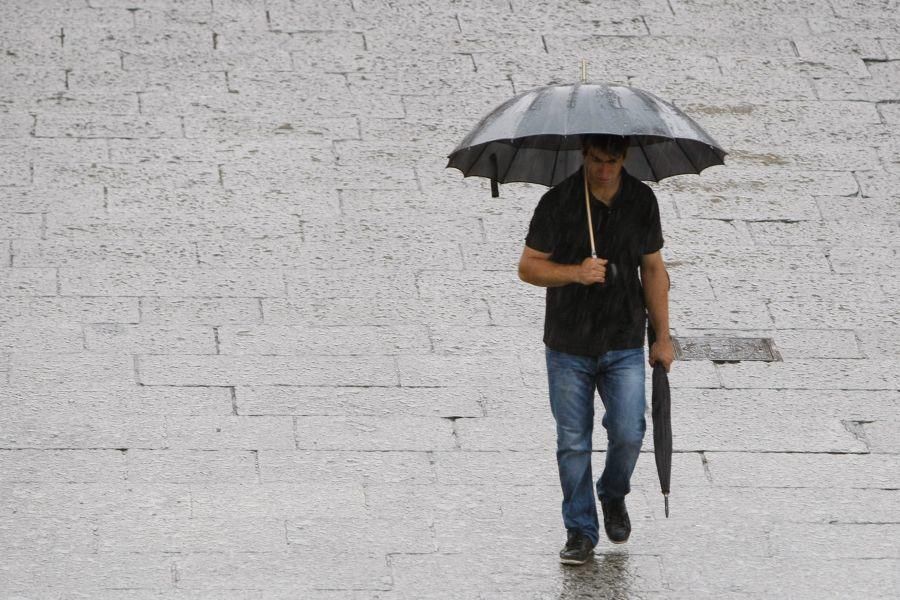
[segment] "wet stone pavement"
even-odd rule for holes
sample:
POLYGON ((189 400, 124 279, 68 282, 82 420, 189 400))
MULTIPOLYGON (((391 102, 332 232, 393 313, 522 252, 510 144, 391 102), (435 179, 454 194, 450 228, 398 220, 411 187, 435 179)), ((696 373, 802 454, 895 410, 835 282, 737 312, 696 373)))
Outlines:
MULTIPOLYGON (((692 0, 529 2, 521 0, 335 0, 3 0, 0 14, 0 600, 105 600, 696 599, 875 599, 900 597, 900 104, 900 19, 895 2, 692 0), (781 362, 684 360, 672 365, 674 453, 670 519, 663 516, 649 431, 627 502, 634 527, 629 543, 617 547, 602 538, 593 560, 578 568, 559 564, 557 554, 565 539, 542 342, 543 291, 518 281, 516 268, 531 213, 544 187, 512 183, 491 199, 487 182, 445 169, 447 155, 481 116, 517 91, 578 78, 585 57, 591 79, 635 85, 676 103, 730 151, 726 165, 653 184, 661 209, 674 336, 771 337, 781 362)), ((598 476, 606 440, 597 412, 594 464, 598 476)))

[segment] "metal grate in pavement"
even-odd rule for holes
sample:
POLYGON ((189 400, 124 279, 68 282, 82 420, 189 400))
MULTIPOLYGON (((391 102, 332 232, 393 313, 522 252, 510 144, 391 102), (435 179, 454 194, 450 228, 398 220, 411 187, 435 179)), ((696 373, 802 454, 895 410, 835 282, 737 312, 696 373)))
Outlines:
POLYGON ((673 337, 676 360, 711 360, 715 362, 761 361, 783 361, 774 344, 772 338, 736 337, 706 336, 702 337, 673 337))

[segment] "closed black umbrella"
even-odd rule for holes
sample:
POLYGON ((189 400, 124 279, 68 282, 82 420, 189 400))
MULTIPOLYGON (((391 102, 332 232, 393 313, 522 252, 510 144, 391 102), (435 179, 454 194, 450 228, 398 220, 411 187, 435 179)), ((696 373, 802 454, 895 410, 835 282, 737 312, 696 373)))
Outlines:
MULTIPOLYGON (((657 361, 653 368, 652 379, 652 415, 654 450, 655 459, 659 480, 665 503, 665 516, 669 517, 669 499, 671 472, 672 447, 671 408, 670 388, 667 373, 663 364, 657 361)), ((648 344, 651 349, 656 339, 655 332, 648 318, 647 326, 648 344)))

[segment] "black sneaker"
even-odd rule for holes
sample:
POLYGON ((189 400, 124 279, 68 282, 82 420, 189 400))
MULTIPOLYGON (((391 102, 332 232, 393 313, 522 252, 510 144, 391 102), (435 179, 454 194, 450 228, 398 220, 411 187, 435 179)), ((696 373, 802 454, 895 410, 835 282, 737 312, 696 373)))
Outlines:
POLYGON ((604 519, 604 525, 607 536, 613 543, 620 544, 626 542, 629 537, 631 529, 630 521, 625 504, 624 498, 611 498, 607 499, 602 497, 600 498, 604 519))
POLYGON ((577 565, 584 564, 590 557, 593 553, 594 544, 592 543, 590 538, 578 532, 569 531, 566 545, 560 552, 560 563, 577 565))

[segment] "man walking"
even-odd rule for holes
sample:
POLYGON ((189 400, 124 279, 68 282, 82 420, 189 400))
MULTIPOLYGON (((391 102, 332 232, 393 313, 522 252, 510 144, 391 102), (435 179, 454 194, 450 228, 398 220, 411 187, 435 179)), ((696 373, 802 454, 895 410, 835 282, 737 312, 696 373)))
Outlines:
POLYGON ((668 295, 669 279, 660 252, 663 242, 658 205, 653 190, 623 169, 629 145, 628 137, 609 135, 587 135, 583 137, 584 167, 548 191, 539 201, 530 224, 518 270, 521 280, 547 289, 544 334, 551 411, 556 422, 558 470, 563 493, 562 514, 568 536, 559 558, 565 564, 582 564, 588 560, 599 539, 599 525, 594 494, 591 461, 595 387, 606 409, 602 421, 608 437, 605 467, 596 485, 608 538, 615 543, 627 542, 631 529, 625 501, 646 428, 644 346, 647 312, 657 336, 649 355, 649 364, 662 363, 668 373, 675 354, 668 328, 668 295), (599 258, 592 258, 584 193, 586 176, 590 195, 590 212, 599 258))

